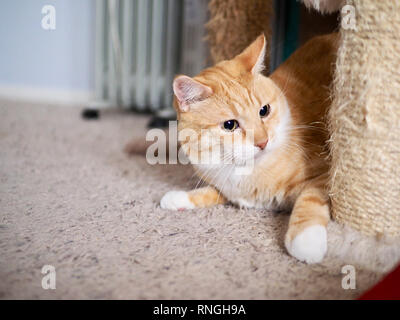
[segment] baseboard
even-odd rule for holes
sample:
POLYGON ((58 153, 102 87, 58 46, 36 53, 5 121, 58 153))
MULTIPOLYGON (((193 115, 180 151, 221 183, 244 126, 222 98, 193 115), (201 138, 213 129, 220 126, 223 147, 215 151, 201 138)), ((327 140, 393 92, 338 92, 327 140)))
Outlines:
POLYGON ((17 86, 4 86, 0 85, 0 98, 10 100, 24 101, 31 102, 50 103, 62 105, 86 105, 93 101, 95 97, 94 92, 89 91, 71 90, 48 88, 37 87, 17 86))

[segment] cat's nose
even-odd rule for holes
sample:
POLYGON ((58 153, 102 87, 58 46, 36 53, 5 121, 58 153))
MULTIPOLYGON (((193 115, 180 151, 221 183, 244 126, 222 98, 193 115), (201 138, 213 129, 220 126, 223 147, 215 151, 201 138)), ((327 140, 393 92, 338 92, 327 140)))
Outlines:
POLYGON ((266 141, 256 144, 257 148, 258 147, 262 150, 265 148, 268 142, 268 140, 264 140, 266 141))

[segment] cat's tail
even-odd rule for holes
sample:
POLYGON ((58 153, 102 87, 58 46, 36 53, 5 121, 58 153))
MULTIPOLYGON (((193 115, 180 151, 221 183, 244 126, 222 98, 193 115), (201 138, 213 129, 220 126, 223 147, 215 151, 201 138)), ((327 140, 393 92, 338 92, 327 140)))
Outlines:
MULTIPOLYGON (((178 143, 175 141, 169 141, 169 123, 176 120, 176 112, 171 108, 158 111, 154 116, 152 116, 147 126, 148 130, 155 129, 160 129, 164 132, 163 144, 165 140, 165 145, 166 157, 168 157, 169 150, 169 146, 170 142, 172 142, 174 147, 178 143)), ((154 141, 146 141, 146 132, 141 136, 136 136, 126 144, 124 148, 124 152, 129 155, 146 155, 148 148, 156 142, 154 141)), ((157 149, 154 153, 155 155, 159 154, 157 149)))
MULTIPOLYGON (((147 141, 146 139, 146 135, 144 134, 143 136, 135 137, 128 142, 123 149, 126 154, 130 156, 137 155, 141 155, 145 156, 147 151, 149 147, 155 143, 155 141, 147 141)), ((168 158, 169 144, 169 138, 168 140, 169 133, 168 135, 169 131, 168 129, 163 129, 164 133, 165 133, 166 145, 165 152, 166 150, 166 155, 168 158)), ((155 152, 156 156, 158 154, 158 150, 156 150, 155 152)))
POLYGON ((127 143, 123 149, 125 153, 131 156, 132 155, 145 155, 146 153, 147 148, 152 144, 144 139, 146 138, 144 137, 135 137, 127 143))

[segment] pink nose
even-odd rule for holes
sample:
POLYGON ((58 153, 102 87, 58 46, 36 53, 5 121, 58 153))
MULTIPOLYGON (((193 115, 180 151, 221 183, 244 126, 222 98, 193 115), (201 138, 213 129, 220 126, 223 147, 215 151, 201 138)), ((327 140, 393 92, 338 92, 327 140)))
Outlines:
POLYGON ((268 142, 268 140, 265 141, 261 143, 256 144, 256 146, 260 148, 262 150, 265 148, 268 142))

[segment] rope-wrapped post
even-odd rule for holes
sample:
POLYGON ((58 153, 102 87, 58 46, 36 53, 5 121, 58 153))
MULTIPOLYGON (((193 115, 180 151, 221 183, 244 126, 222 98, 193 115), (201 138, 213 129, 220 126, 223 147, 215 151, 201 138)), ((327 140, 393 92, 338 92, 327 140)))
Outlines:
MULTIPOLYGON (((264 31, 268 43, 270 43, 271 31, 271 25, 273 9, 273 0, 210 0, 208 7, 210 13, 210 17, 209 21, 206 25, 207 31, 207 40, 210 47, 210 51, 211 57, 214 63, 232 58, 241 52, 264 31)), ((270 54, 266 54, 267 61, 270 54)), ((266 63, 267 67, 270 64, 266 63)))
POLYGON ((331 152, 332 160, 331 183, 332 215, 336 220, 370 235, 400 236, 400 1, 355 0, 351 2, 355 8, 356 18, 356 30, 342 27, 340 32, 342 40, 339 50, 333 89, 333 102, 329 115, 331 134, 331 152))

